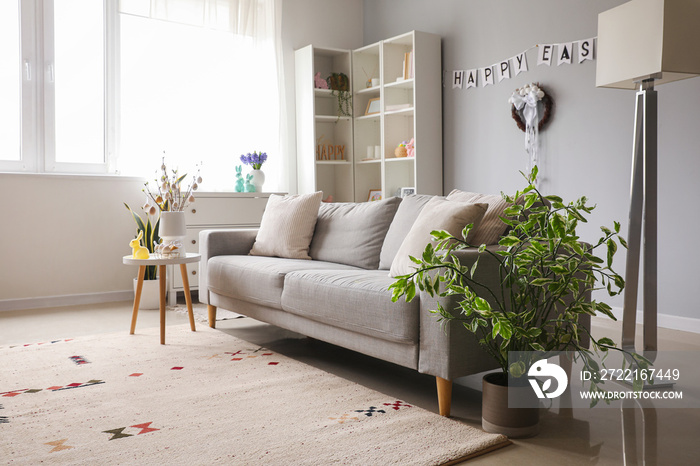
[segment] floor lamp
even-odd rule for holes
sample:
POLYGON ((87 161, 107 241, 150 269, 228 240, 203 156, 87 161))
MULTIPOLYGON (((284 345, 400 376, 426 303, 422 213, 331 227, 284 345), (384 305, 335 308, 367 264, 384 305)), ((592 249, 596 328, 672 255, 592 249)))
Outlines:
POLYGON ((643 242, 644 260, 642 273, 643 293, 643 351, 645 356, 653 361, 657 350, 657 93, 654 86, 700 75, 700 28, 697 24, 700 14, 700 0, 634 0, 599 14, 598 23, 596 86, 624 89, 637 89, 629 218, 628 243, 622 329, 622 348, 635 352, 635 334, 640 264, 640 250, 643 242))

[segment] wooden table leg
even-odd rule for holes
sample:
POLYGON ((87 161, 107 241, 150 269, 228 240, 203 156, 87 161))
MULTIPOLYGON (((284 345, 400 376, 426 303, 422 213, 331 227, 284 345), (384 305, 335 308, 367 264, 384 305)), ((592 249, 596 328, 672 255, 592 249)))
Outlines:
POLYGON ((166 265, 159 265, 159 281, 160 295, 159 299, 160 321, 160 343, 164 345, 165 343, 165 319, 166 297, 166 265))
POLYGON ((190 291, 186 264, 180 264, 181 273, 183 282, 184 292, 188 313, 190 325, 192 331, 196 331, 194 318, 193 314, 192 301, 190 291))
POLYGON ((135 331, 135 327, 138 313, 143 286, 144 277, 145 277, 146 266, 139 266, 138 276, 137 281, 137 287, 136 291, 133 305, 132 318, 130 332, 133 335, 135 331))

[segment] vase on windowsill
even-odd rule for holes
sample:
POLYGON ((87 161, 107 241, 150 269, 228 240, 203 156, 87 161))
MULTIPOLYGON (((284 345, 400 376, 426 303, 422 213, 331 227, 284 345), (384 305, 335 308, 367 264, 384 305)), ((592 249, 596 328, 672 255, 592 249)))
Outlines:
POLYGON ((255 192, 260 193, 263 189, 263 185, 265 181, 265 176, 264 172, 260 169, 255 169, 251 171, 252 179, 252 183, 255 187, 255 192))

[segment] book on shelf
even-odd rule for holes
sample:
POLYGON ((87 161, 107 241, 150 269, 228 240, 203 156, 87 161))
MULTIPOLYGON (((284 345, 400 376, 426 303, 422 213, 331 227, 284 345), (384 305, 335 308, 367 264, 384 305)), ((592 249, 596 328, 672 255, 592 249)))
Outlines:
POLYGON ((414 77, 414 61, 413 50, 404 54, 403 67, 403 79, 410 79, 414 77))

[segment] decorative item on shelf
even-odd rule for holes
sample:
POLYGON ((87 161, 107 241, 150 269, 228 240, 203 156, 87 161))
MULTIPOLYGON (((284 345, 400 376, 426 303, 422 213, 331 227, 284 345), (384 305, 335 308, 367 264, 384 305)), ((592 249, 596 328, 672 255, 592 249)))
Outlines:
POLYGON ((403 158, 407 157, 407 150, 405 145, 405 141, 404 141, 397 146, 394 151, 394 154, 396 158, 403 158))
POLYGON ((132 249, 132 257, 135 259, 147 259, 150 257, 149 250, 141 245, 141 240, 143 236, 143 231, 139 231, 137 238, 130 241, 129 245, 132 249))
POLYGON ((411 138, 406 144, 407 153, 407 157, 415 157, 415 142, 414 138, 411 138))
POLYGON ((373 78, 372 76, 376 75, 377 71, 378 64, 375 64, 375 66, 371 73, 367 73, 364 67, 362 67, 362 70, 365 76, 366 80, 366 87, 368 88, 375 87, 379 86, 379 78, 373 78))
POLYGON ((366 109, 365 115, 371 115, 380 113, 380 99, 378 96, 377 98, 373 98, 369 99, 366 109))
POLYGON ((269 156, 264 152, 255 151, 251 153, 240 155, 240 159, 243 164, 251 166, 253 170, 251 171, 252 179, 252 183, 255 187, 255 191, 246 191, 249 192, 262 192, 263 185, 265 181, 265 175, 261 168, 269 156))
POLYGON ((317 160, 321 161, 325 160, 329 161, 332 160, 336 160, 345 161, 345 145, 321 144, 323 145, 317 145, 316 155, 317 153, 317 160))
POLYGON ((262 186, 262 182, 264 182, 264 173, 260 170, 253 170, 250 174, 246 175, 245 186, 245 192, 256 192, 256 187, 254 183, 254 173, 257 172, 263 175, 263 179, 261 183, 260 182, 260 186, 262 186))
POLYGON ((382 193, 381 189, 370 189, 368 197, 368 202, 382 200, 382 193))
POLYGON ((238 164, 235 168, 236 174, 236 179, 235 192, 245 192, 245 181, 242 174, 242 166, 238 164))
POLYGON ((538 83, 531 83, 515 90, 508 101, 511 105, 511 114, 517 125, 522 131, 526 133, 525 140, 525 148, 530 158, 526 171, 530 172, 534 166, 538 164, 537 149, 538 151, 538 133, 543 129, 550 119, 553 105, 553 100, 543 89, 538 83))
POLYGON ((337 109, 338 117, 345 116, 352 116, 351 106, 352 108, 352 95, 350 91, 350 84, 348 76, 344 73, 333 73, 326 79, 331 90, 331 94, 337 98, 337 109))
MULTIPOLYGON (((403 296, 410 302, 418 290, 425 291, 438 300, 436 313, 441 323, 462 325, 476 336, 481 346, 496 359, 501 369, 499 383, 511 386, 528 386, 530 366, 536 368, 539 361, 551 356, 551 352, 569 352, 583 363, 585 369, 598 374, 594 352, 620 351, 634 360, 640 368, 648 368, 649 362, 643 356, 616 347, 614 342, 607 337, 596 339, 591 335, 583 320, 587 316, 599 314, 615 319, 610 306, 599 300, 589 300, 592 290, 607 290, 609 297, 620 294, 625 284, 623 278, 613 270, 613 259, 619 244, 625 248, 626 243, 620 233, 620 224, 616 221, 613 228, 601 227, 602 237, 591 245, 580 242, 576 229, 578 222, 584 222, 594 208, 588 205, 585 196, 566 205, 559 196, 541 194, 533 183, 538 173, 535 166, 527 177, 528 187, 512 196, 502 195, 509 206, 501 217, 511 230, 499 240, 497 251, 482 245, 471 245, 466 240, 473 225, 465 226, 460 239, 444 231, 432 231, 433 242, 427 245, 421 257, 411 258, 417 264, 414 272, 398 277, 391 286, 394 302, 403 296), (501 279, 492 284, 481 282, 479 272, 482 267, 497 267, 501 279), (459 253, 470 249, 479 254, 467 263, 467 256, 459 253), (509 360, 509 353, 522 355, 521 359, 509 360), (597 256, 599 249, 603 258, 597 256)), ((517 435, 532 435, 537 432, 536 402, 530 424, 510 424, 497 416, 527 411, 499 406, 482 406, 484 430, 504 432, 515 426, 517 435), (497 413, 493 418, 488 418, 489 413, 497 413)), ((600 377, 593 377, 589 386, 593 401, 602 390, 600 377)), ((634 390, 641 390, 641 375, 634 374, 634 390)))
POLYGON ((415 187, 401 187, 399 193, 399 197, 403 198, 410 195, 415 194, 415 187))
POLYGON ((322 73, 318 72, 314 75, 314 88, 317 89, 329 89, 328 84, 323 78, 321 78, 320 74, 322 73))

